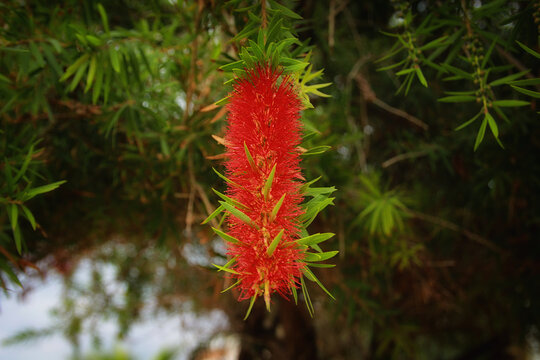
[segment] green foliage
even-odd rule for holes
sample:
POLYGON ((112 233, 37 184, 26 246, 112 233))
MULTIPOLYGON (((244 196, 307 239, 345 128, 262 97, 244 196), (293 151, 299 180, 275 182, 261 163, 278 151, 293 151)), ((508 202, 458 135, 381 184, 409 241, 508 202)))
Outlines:
MULTIPOLYGON (((540 290, 537 285, 539 264, 540 184, 538 101, 540 83, 538 69, 540 7, 537 1, 306 1, 267 1, 267 26, 261 32, 260 2, 177 2, 161 1, 97 2, 68 0, 0 3, 0 285, 10 294, 23 271, 32 277, 34 264, 65 276, 65 289, 50 328, 22 332, 15 342, 61 332, 76 347, 83 331, 99 339, 98 318, 119 322, 121 340, 149 305, 178 314, 191 299, 197 312, 218 306, 230 315, 232 330, 249 334, 241 345, 256 354, 270 352, 274 358, 287 358, 295 342, 277 337, 279 327, 300 335, 307 327, 321 358, 428 359, 495 358, 538 337, 540 290), (205 219, 219 232, 226 206, 212 207, 211 197, 242 210, 223 193, 223 182, 211 169, 220 167, 221 138, 211 136, 224 133, 224 109, 214 104, 231 90, 230 81, 239 67, 263 56, 288 69, 315 109, 304 112, 303 177, 320 181, 304 187, 310 233, 304 233, 299 243, 314 261, 326 257, 339 266, 326 272, 327 262, 313 261, 292 296, 317 312, 316 321, 303 328, 302 313, 291 313, 280 303, 268 318, 255 302, 248 320, 237 325, 248 307, 238 308, 234 286, 217 277, 211 264, 228 267, 219 233, 199 223, 205 219), (91 255, 94 269, 90 284, 79 284, 71 276, 80 259, 91 255), (110 264, 123 290, 117 299, 107 289, 102 266, 110 264), (323 100, 317 92, 322 70, 333 86, 324 89, 332 98, 323 100), (324 283, 332 292, 334 303, 321 291, 307 291, 324 283), (230 296, 216 296, 221 288, 232 291, 230 296), (339 254, 324 249, 331 244, 339 254), (194 248, 198 257, 185 255, 194 248)), ((296 358, 315 358, 302 352, 296 358)))
POLYGON ((503 85, 510 85, 516 91, 529 97, 539 96, 536 92, 515 87, 512 82, 528 74, 534 84, 540 79, 531 77, 530 70, 517 71, 521 67, 514 62, 504 63, 513 56, 506 52, 510 50, 521 56, 515 44, 533 56, 540 57, 538 53, 513 38, 515 34, 508 30, 508 24, 525 15, 525 8, 521 14, 507 5, 507 1, 493 1, 478 7, 464 1, 459 8, 454 2, 447 2, 442 6, 425 13, 414 13, 409 1, 395 0, 394 4, 396 9, 394 23, 403 29, 400 33, 384 33, 397 39, 389 52, 378 61, 383 61, 393 57, 404 58, 396 63, 378 69, 396 71, 395 75, 405 77, 397 91, 408 93, 415 75, 424 87, 428 85, 420 66, 430 67, 438 78, 442 76, 444 82, 457 82, 455 87, 449 84, 444 86, 446 96, 439 99, 440 102, 452 103, 477 102, 481 109, 477 115, 457 126, 455 130, 460 130, 472 124, 478 119, 482 119, 474 145, 475 152, 484 139, 486 128, 488 128, 499 145, 504 147, 499 138, 499 125, 493 116, 510 123, 508 116, 503 107, 513 107, 528 106, 531 102, 515 99, 499 100, 500 96, 517 96, 509 93, 507 87, 497 88, 503 85), (405 50, 406 56, 400 55, 405 50), (494 56, 497 51, 500 57, 494 56))

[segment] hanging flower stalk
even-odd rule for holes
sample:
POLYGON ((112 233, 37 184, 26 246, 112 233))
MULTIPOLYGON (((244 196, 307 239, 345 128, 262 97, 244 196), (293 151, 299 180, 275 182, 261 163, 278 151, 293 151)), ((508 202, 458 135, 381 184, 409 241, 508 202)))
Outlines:
POLYGON ((226 141, 228 159, 225 164, 230 181, 228 191, 231 198, 242 204, 243 212, 248 217, 234 216, 229 217, 229 234, 240 241, 230 244, 229 253, 236 261, 234 268, 239 282, 240 300, 264 295, 266 306, 270 308, 270 295, 275 292, 285 296, 291 293, 291 286, 296 286, 301 275, 303 254, 293 243, 299 236, 299 215, 303 214, 300 205, 303 198, 299 191, 301 175, 299 166, 300 158, 297 148, 300 141, 300 128, 299 115, 301 103, 289 78, 283 78, 279 84, 279 73, 268 66, 261 66, 247 72, 243 78, 238 79, 228 105, 229 114, 226 141))
MULTIPOLYGON (((337 251, 323 253, 317 244, 330 238, 333 234, 329 233, 300 237, 307 234, 305 228, 313 219, 317 212, 333 201, 327 196, 316 196, 310 192, 309 184, 303 184, 300 168, 300 155, 301 129, 300 114, 302 104, 292 80, 267 64, 262 64, 250 69, 245 69, 242 76, 236 79, 234 89, 229 95, 227 133, 222 143, 226 146, 226 176, 219 174, 228 183, 227 195, 215 191, 222 199, 220 206, 205 222, 224 210, 228 215, 228 232, 213 228, 228 244, 228 254, 232 259, 224 266, 215 265, 221 270, 227 271, 236 281, 233 286, 237 286, 240 292, 239 300, 251 298, 247 317, 257 297, 262 296, 270 312, 271 294, 276 293, 286 297, 292 294, 297 299, 296 288, 301 287, 311 314, 313 310, 302 275, 316 282, 327 292, 308 267, 313 262, 325 260, 335 255, 337 251), (314 197, 314 209, 302 205, 304 194, 314 197), (320 252, 316 253, 307 252, 309 245, 320 252)), ((333 192, 334 188, 319 188, 328 190, 318 191, 327 194, 333 192)), ((316 264, 326 268, 332 265, 316 264)))

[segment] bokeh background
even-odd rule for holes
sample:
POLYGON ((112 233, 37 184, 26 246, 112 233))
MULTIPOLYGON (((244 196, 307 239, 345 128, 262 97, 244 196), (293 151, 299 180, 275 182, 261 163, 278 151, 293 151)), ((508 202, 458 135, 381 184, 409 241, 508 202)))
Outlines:
POLYGON ((292 25, 287 30, 310 47, 313 69, 325 69, 321 81, 333 83, 323 91, 332 97, 311 96, 313 107, 302 112, 306 134, 315 132, 308 145, 331 145, 331 151, 302 160, 306 179, 321 177, 318 184, 337 187, 335 205, 325 209, 310 227, 310 232, 335 232, 325 248, 339 250, 335 268, 318 270, 317 275, 335 297, 335 302, 313 283, 309 285, 316 316, 309 317, 301 298, 298 305, 275 296, 270 314, 258 300, 249 318, 243 322, 248 302, 237 302, 235 292, 220 293, 229 283, 210 264, 226 262, 224 245, 202 221, 216 208, 217 200, 211 189, 224 190, 224 185, 211 168, 221 169, 222 146, 211 137, 224 135, 226 114, 223 107, 210 106, 230 92, 229 75, 218 68, 237 59, 244 40, 233 38, 262 12, 260 1, 92 1, 88 0, 36 1, 3 0, 0 4, 0 259, 0 359, 16 359, 218 359, 538 359, 540 334, 540 201, 540 126, 536 104, 538 92, 540 2, 536 1, 452 1, 312 0, 265 2, 269 10, 281 5, 301 16, 288 15, 292 25), (454 130, 479 112, 487 98, 496 126, 482 117, 463 129, 454 130), (497 98, 513 101, 497 108, 497 98), (449 96, 461 96, 451 102, 437 100, 449 96), (403 51, 381 60, 403 45, 403 51))

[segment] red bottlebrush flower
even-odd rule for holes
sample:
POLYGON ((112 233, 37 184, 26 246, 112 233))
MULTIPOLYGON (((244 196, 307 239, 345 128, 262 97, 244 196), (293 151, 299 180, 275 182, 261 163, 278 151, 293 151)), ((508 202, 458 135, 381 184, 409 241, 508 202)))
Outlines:
POLYGON ((300 112, 302 105, 292 81, 267 65, 262 65, 252 70, 247 70, 244 76, 237 79, 228 104, 228 126, 225 139, 228 158, 225 164, 229 181, 227 195, 238 203, 236 208, 250 219, 232 214, 228 217, 229 235, 237 239, 237 243, 229 243, 228 254, 236 259, 233 276, 239 280, 240 300, 257 297, 263 295, 268 308, 271 294, 276 292, 283 296, 291 294, 291 286, 296 287, 302 274, 304 254, 291 242, 299 238, 300 229, 298 217, 304 213, 300 205, 303 199, 300 190, 302 176, 299 168, 300 158, 297 148, 301 140, 300 112))

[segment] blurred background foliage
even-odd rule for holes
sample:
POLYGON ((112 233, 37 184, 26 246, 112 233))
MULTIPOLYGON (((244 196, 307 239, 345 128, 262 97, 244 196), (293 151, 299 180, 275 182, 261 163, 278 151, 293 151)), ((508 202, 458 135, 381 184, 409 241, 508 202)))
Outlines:
MULTIPOLYGON (((257 302, 248 321, 241 321, 248 304, 237 304, 234 294, 218 294, 230 285, 209 266, 224 260, 224 246, 201 221, 216 208, 212 187, 222 191, 224 185, 211 169, 219 167, 222 148, 211 136, 224 134, 225 108, 211 105, 228 94, 227 75, 217 68, 236 60, 250 24, 249 1, 113 1, 67 0, 56 2, 7 0, 0 4, 0 269, 0 283, 7 297, 20 290, 19 274, 44 277, 52 270, 65 276, 65 288, 51 328, 14 334, 13 342, 61 331, 77 350, 80 333, 91 332, 99 349, 100 337, 95 318, 116 319, 121 340, 145 310, 181 312, 188 302, 196 313, 218 308, 228 313, 231 330, 241 335, 241 358, 287 358, 378 359, 456 359, 525 358, 530 337, 538 339, 540 319, 540 245, 537 240, 540 221, 539 125, 536 104, 538 89, 540 3, 536 1, 348 1, 344 0, 267 2, 270 9, 280 4, 302 16, 289 15, 300 40, 312 45, 311 61, 316 69, 324 69, 323 81, 334 84, 324 89, 332 98, 310 97, 313 108, 303 112, 306 128, 318 130, 310 145, 332 145, 332 151, 302 161, 307 180, 323 175, 320 184, 337 187, 335 207, 327 208, 311 226, 312 232, 336 232, 331 247, 340 250, 336 269, 316 271, 320 279, 337 298, 334 302, 315 286, 311 292, 316 314, 311 320, 303 307, 278 299, 271 315, 257 302), (91 283, 82 287, 71 277, 81 260, 90 258, 93 264, 91 283), (103 276, 103 268, 110 265, 121 288, 109 289, 103 276)), ((129 350, 113 355, 87 355, 91 358, 128 358, 129 350)), ((260 14, 258 3, 250 12, 260 14)))

